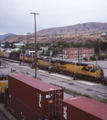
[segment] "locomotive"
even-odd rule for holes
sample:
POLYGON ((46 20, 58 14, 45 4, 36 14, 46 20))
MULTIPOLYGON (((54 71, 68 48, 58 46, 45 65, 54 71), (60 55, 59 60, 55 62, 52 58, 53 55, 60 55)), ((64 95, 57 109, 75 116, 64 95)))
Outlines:
MULTIPOLYGON (((89 64, 83 63, 77 63, 64 61, 58 60, 47 58, 46 58, 41 57, 37 58, 37 67, 41 68, 39 69, 44 69, 48 70, 52 72, 56 72, 66 74, 70 76, 73 76, 75 79, 75 77, 91 81, 104 83, 104 82, 106 83, 107 82, 105 79, 104 81, 104 76, 103 69, 98 65, 89 64)), ((19 61, 23 61, 27 62, 32 63, 32 67, 35 67, 35 57, 34 55, 20 54, 20 56, 17 56, 17 59, 21 60, 19 61)), ((12 55, 11 56, 13 59, 12 55)))
POLYGON ((51 69, 51 71, 55 72, 62 73, 72 76, 79 78, 80 78, 96 82, 103 82, 104 76, 104 74, 102 68, 98 65, 89 64, 83 63, 77 63, 64 61, 56 60, 51 60, 51 62, 49 65, 49 59, 38 58, 38 62, 37 65, 39 68, 43 68, 49 70, 47 69, 51 69))

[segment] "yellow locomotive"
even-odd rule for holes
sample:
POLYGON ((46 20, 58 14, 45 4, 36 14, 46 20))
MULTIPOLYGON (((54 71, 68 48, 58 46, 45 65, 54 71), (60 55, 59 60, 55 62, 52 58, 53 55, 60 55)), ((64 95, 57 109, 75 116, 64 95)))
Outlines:
POLYGON ((47 59, 42 58, 38 58, 38 61, 37 66, 40 68, 49 70, 47 69, 49 69, 54 72, 57 72, 58 70, 58 64, 57 60, 53 60, 51 59, 49 63, 49 58, 47 59))
POLYGON ((90 64, 92 65, 83 63, 78 63, 68 62, 60 61, 59 64, 59 73, 60 71, 65 72, 70 75, 73 76, 75 75, 76 77, 81 78, 92 81, 99 82, 104 78, 104 74, 102 69, 101 69, 99 65, 94 65, 90 64))
POLYGON ((103 71, 100 67, 99 65, 93 65, 82 63, 76 63, 63 61, 55 60, 51 60, 51 64, 49 61, 49 59, 38 58, 38 62, 37 65, 38 67, 44 69, 42 68, 49 70, 47 69, 51 69, 51 71, 62 73, 66 73, 67 75, 74 76, 78 78, 80 78, 88 80, 97 82, 101 82, 102 79, 103 81, 104 76, 103 71))
MULTIPOLYGON (((78 63, 63 61, 51 59, 51 60, 48 58, 38 58, 37 63, 37 67, 42 68, 40 69, 44 69, 54 72, 63 73, 68 75, 78 77, 76 78, 81 78, 87 80, 98 82, 101 82, 104 78, 104 76, 103 71, 99 65, 88 64, 82 63, 78 63)), ((26 61, 26 62, 30 62, 33 61, 33 67, 35 64, 34 60, 34 56, 33 55, 33 59, 31 55, 20 55, 20 59, 26 61)))
POLYGON ((35 56, 33 55, 21 54, 20 55, 20 59, 21 61, 30 62, 34 61, 35 56))

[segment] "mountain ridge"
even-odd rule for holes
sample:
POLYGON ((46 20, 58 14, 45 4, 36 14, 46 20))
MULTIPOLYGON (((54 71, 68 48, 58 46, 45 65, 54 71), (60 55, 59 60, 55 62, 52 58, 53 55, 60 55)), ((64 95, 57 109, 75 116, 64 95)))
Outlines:
POLYGON ((67 26, 59 27, 45 29, 38 31, 37 30, 37 35, 48 35, 63 34, 77 34, 81 33, 94 32, 102 31, 107 30, 107 23, 93 22, 89 22, 87 23, 79 24, 67 26))
POLYGON ((0 40, 1 40, 7 36, 12 35, 16 35, 12 33, 6 33, 8 34, 0 35, 0 40))
MULTIPOLYGON (((106 32, 107 34, 107 23, 91 22, 87 23, 79 24, 69 26, 59 27, 45 29, 38 31, 37 32, 37 42, 54 42, 52 43, 59 41, 60 41, 72 42, 70 41, 79 42, 77 41, 82 42, 89 40, 94 40, 99 39, 105 41, 107 41, 107 37, 105 38, 106 37, 101 37, 101 32, 106 32)), ((27 35, 10 35, 6 37, 1 40, 0 41, 1 43, 10 42, 15 42, 26 43, 27 41, 27 35)), ((35 38, 34 36, 35 34, 33 33, 31 34, 30 35, 30 39, 29 43, 35 42, 35 38)))

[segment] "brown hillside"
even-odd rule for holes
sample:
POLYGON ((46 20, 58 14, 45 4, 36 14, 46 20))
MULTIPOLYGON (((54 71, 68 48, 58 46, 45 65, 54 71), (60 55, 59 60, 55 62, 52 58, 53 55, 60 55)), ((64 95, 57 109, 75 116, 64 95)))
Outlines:
POLYGON ((107 23, 101 23, 93 22, 89 22, 91 23, 87 23, 74 25, 62 27, 53 28, 41 30, 36 33, 39 35, 49 35, 64 34, 72 34, 87 33, 99 32, 106 31, 107 33, 107 23))
MULTIPOLYGON (((70 41, 78 42, 83 42, 89 40, 94 40, 98 39, 102 41, 107 41, 107 38, 103 37, 101 37, 101 32, 107 32, 107 23, 83 23, 85 24, 80 24, 64 27, 53 28, 41 30, 37 32, 37 42, 49 42, 54 43, 60 41, 72 42, 70 41)), ((27 36, 25 35, 11 35, 9 36, 8 36, 1 40, 0 43, 10 42, 14 42, 27 43, 27 36)), ((31 43, 35 41, 34 34, 31 34, 30 37, 29 43, 31 43)))

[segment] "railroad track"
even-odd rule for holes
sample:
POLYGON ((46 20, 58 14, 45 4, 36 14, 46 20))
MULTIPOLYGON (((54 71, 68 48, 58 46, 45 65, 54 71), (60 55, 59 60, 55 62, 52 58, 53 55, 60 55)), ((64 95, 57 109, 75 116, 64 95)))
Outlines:
POLYGON ((2 63, 5 63, 3 65, 6 66, 4 65, 9 63, 6 63, 3 62, 7 61, 5 62, 16 63, 20 65, 27 66, 28 66, 32 68, 32 64, 30 63, 25 62, 16 60, 9 59, 7 58, 2 57, 0 58, 2 62, 2 63))
POLYGON ((0 59, 6 61, 15 63, 19 63, 20 62, 16 60, 12 60, 7 58, 1 57, 0 59))

